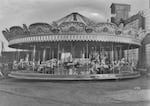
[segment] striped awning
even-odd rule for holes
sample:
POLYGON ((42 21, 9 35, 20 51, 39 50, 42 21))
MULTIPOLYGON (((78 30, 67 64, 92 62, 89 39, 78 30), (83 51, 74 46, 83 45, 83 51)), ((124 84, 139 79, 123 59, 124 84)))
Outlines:
POLYGON ((9 41, 9 45, 17 44, 22 43, 26 43, 35 42, 33 43, 40 42, 47 42, 62 41, 94 41, 109 42, 124 43, 137 45, 141 45, 141 43, 140 39, 136 39, 135 37, 131 37, 123 35, 119 36, 107 35, 45 35, 43 36, 39 36, 27 37, 15 39, 9 41))

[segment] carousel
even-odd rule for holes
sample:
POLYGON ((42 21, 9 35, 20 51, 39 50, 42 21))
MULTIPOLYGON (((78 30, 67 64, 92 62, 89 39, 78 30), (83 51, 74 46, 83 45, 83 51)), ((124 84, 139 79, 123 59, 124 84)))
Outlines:
POLYGON ((56 21, 55 21, 50 24, 46 23, 35 23, 28 26, 23 23, 23 27, 18 26, 14 26, 9 29, 2 31, 3 34, 8 41, 9 47, 17 49, 21 49, 27 51, 26 56, 18 60, 14 60, 12 72, 8 75, 11 77, 21 79, 49 80, 92 80, 113 79, 117 79, 132 78, 139 77, 140 75, 136 68, 137 66, 137 61, 129 59, 124 53, 129 50, 139 48, 141 44, 141 37, 138 30, 137 31, 132 28, 128 28, 122 22, 118 25, 108 22, 100 22, 102 23, 95 22, 84 16, 78 13, 72 13, 68 15, 56 21))

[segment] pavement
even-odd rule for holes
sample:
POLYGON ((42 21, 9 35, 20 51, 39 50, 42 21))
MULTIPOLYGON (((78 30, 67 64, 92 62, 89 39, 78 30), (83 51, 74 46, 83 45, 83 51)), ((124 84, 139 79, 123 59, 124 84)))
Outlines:
POLYGON ((134 79, 124 80, 117 80, 95 81, 42 81, 22 80, 18 80, 11 78, 4 78, 0 80, 0 106, 150 106, 150 78, 146 76, 142 76, 142 77, 134 79))

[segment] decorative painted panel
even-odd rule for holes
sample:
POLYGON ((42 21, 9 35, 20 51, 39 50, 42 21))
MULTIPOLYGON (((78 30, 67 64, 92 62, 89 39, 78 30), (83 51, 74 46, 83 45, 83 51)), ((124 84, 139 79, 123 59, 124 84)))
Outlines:
POLYGON ((32 24, 29 26, 29 30, 31 34, 41 34, 50 33, 51 31, 51 26, 49 24, 45 23, 34 23, 36 24, 32 24))
POLYGON ((85 28, 85 25, 83 23, 77 22, 63 22, 65 23, 61 23, 59 27, 60 27, 61 31, 61 32, 70 33, 76 33, 83 32, 85 28))

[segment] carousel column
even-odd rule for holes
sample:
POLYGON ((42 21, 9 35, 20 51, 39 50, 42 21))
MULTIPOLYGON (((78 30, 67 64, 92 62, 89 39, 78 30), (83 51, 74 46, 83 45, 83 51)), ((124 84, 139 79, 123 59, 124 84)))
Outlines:
POLYGON ((127 54, 127 62, 129 62, 129 51, 130 45, 128 45, 127 54))
POLYGON ((130 54, 130 59, 131 57, 130 63, 132 63, 134 59, 134 50, 132 46, 131 45, 130 54))
POLYGON ((122 45, 119 49, 119 60, 121 60, 122 56, 122 45))
POLYGON ((51 58, 51 46, 49 49, 49 61, 51 58))
MULTIPOLYGON (((72 57, 71 55, 71 60, 73 63, 74 53, 74 46, 72 42, 71 43, 71 53, 72 57)), ((72 65, 72 67, 69 71, 72 76, 74 69, 74 65, 72 65)))
POLYGON ((71 50, 72 58, 76 57, 75 56, 74 51, 74 46, 72 42, 71 43, 71 50))
POLYGON ((114 54, 115 52, 114 56, 115 54, 114 60, 117 61, 118 61, 118 54, 119 56, 117 47, 114 48, 114 54))
POLYGON ((25 61, 28 62, 29 60, 29 53, 26 53, 25 61))
MULTIPOLYGON (((89 58, 88 49, 88 41, 86 44, 86 58, 88 59, 89 58)), ((86 70, 89 71, 89 66, 88 68, 89 63, 87 63, 87 65, 86 70)))
POLYGON ((57 58, 59 61, 59 56, 60 48, 60 44, 58 42, 58 44, 57 47, 58 45, 57 50, 57 58))
POLYGON ((90 57, 89 56, 88 49, 88 41, 86 44, 86 58, 90 57))
POLYGON ((82 58, 85 58, 85 47, 83 45, 82 52, 82 58))
POLYGON ((52 56, 52 60, 54 57, 54 48, 50 49, 53 51, 51 51, 52 55, 51 53, 52 56))
POLYGON ((43 60, 41 61, 45 61, 46 52, 46 48, 44 48, 43 53, 43 60))
POLYGON ((34 44, 33 49, 33 72, 35 69, 35 60, 36 50, 36 46, 34 44))
POLYGON ((113 74, 114 72, 114 44, 112 42, 112 48, 111 46, 112 50, 112 62, 113 74))
POLYGON ((20 50, 19 52, 17 48, 17 61, 20 61, 20 50))
POLYGON ((41 51, 39 49, 38 54, 38 64, 40 64, 41 60, 40 56, 41 58, 41 51))
POLYGON ((58 45, 57 50, 57 66, 58 66, 56 74, 60 74, 59 70, 60 72, 59 67, 59 59, 60 47, 60 43, 58 41, 57 47, 58 45))
POLYGON ((136 49, 132 48, 133 52, 132 54, 133 56, 133 61, 131 62, 135 62, 136 60, 136 49))
POLYGON ((99 49, 99 55, 100 57, 99 58, 101 63, 102 53, 102 44, 100 42, 99 49))
POLYGON ((15 50, 16 54, 15 55, 15 60, 18 61, 18 52, 16 48, 16 52, 15 50))
POLYGON ((97 52, 97 46, 96 45, 94 46, 95 52, 97 52))

